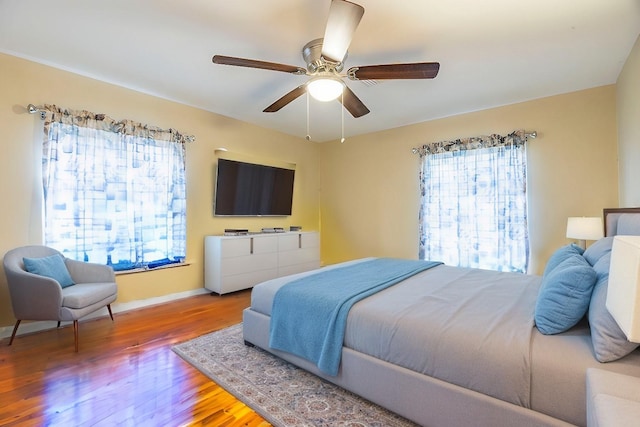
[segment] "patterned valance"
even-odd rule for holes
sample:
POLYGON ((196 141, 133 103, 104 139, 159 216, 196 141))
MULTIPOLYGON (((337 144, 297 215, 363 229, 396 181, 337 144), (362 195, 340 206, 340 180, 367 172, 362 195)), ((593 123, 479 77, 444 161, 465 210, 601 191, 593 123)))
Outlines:
POLYGON ((429 155, 447 152, 504 146, 506 145, 519 146, 525 144, 527 137, 524 130, 517 130, 505 136, 494 134, 486 136, 471 137, 449 141, 442 141, 423 145, 412 149, 412 152, 422 157, 429 155))
POLYGON ((117 121, 101 113, 94 113, 84 110, 73 110, 60 108, 54 105, 45 105, 42 107, 38 107, 44 114, 44 122, 45 139, 52 123, 59 123, 112 132, 144 138, 180 143, 191 142, 195 141, 195 136, 183 134, 174 129, 162 129, 157 127, 139 123, 129 120, 123 120, 117 121))

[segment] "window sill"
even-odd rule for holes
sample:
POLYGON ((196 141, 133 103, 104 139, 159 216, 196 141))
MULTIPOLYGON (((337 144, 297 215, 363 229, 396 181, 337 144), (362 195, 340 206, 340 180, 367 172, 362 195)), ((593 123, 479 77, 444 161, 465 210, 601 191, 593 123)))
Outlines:
POLYGON ((115 271, 116 276, 120 275, 124 275, 148 272, 161 270, 173 268, 177 268, 191 265, 191 262, 184 262, 180 263, 169 264, 153 268, 141 268, 133 269, 129 270, 115 271))

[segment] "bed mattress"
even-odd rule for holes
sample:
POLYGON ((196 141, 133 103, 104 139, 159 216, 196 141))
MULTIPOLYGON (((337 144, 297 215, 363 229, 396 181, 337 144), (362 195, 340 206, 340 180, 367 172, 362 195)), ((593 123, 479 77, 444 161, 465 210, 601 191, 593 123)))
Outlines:
MULTIPOLYGON (((539 333, 533 324, 533 313, 541 278, 536 276, 443 266, 428 270, 355 304, 349 313, 343 346, 355 351, 503 401, 534 410, 577 425, 584 425, 586 404, 585 373, 587 367, 603 366, 593 358, 588 325, 585 321, 564 334, 546 336, 539 333)), ((270 317, 274 295, 280 287, 292 280, 314 272, 305 273, 272 280, 253 287, 251 310, 270 317)), ((610 369, 640 376, 640 353, 636 352, 618 362, 607 364, 610 369)), ((346 264, 365 261, 357 260, 346 264)))

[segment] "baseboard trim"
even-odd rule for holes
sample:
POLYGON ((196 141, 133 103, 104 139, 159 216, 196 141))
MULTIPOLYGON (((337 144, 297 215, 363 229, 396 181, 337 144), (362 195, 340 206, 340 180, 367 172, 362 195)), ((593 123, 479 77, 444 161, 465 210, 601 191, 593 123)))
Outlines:
MULTIPOLYGON (((140 300, 123 303, 115 303, 111 305, 112 311, 114 314, 128 311, 168 302, 197 295, 206 294, 210 293, 209 289, 203 288, 198 289, 171 294, 140 300)), ((26 322, 24 322, 20 325, 16 336, 57 328, 57 321, 40 321, 26 322)), ((82 318, 82 321, 109 316, 106 307, 82 318)), ((0 327, 0 339, 10 337, 14 326, 0 327)), ((73 322, 62 322, 64 324, 73 322)))

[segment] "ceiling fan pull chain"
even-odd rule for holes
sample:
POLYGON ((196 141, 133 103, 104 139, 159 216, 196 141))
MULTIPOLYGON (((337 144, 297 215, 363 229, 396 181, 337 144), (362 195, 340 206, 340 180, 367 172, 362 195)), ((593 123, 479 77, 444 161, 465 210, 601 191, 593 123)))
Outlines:
POLYGON ((305 137, 307 141, 311 141, 310 130, 309 132, 310 125, 310 121, 309 116, 310 118, 309 111, 309 94, 307 91, 306 96, 306 114, 307 128, 306 137, 305 137))
POLYGON ((341 143, 343 143, 345 142, 344 133, 344 108, 341 107, 344 105, 344 89, 341 94, 342 100, 340 108, 341 112, 341 143))

